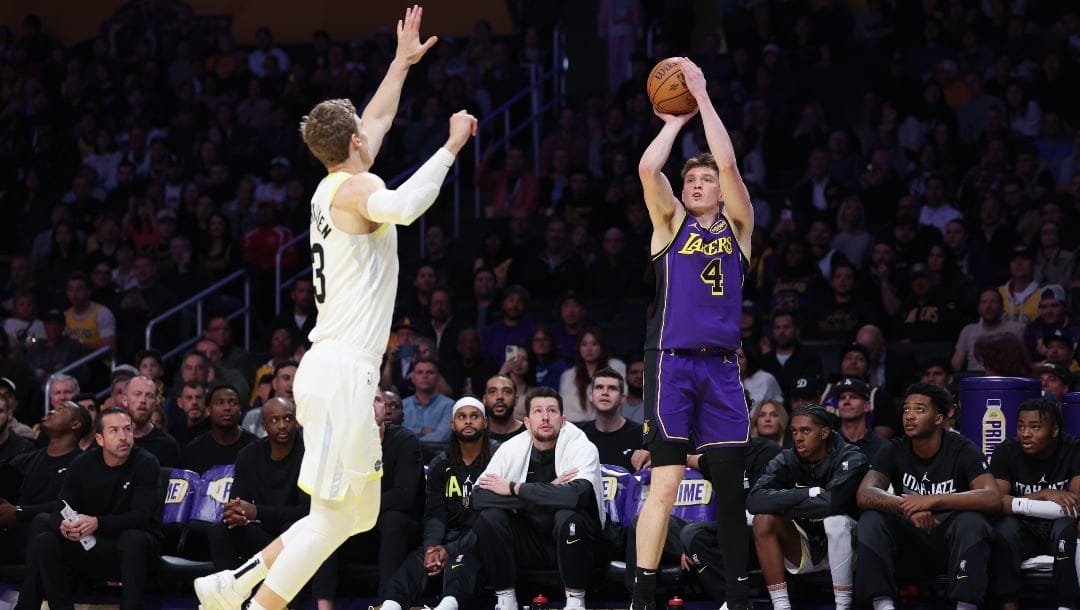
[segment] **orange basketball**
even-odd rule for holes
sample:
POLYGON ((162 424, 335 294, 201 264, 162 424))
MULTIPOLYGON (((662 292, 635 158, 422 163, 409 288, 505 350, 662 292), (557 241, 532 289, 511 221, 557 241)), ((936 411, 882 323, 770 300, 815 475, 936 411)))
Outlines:
POLYGON ((660 112, 678 115, 693 112, 697 107, 697 102, 687 88, 684 77, 674 57, 659 61, 650 72, 647 82, 647 94, 651 102, 660 112))

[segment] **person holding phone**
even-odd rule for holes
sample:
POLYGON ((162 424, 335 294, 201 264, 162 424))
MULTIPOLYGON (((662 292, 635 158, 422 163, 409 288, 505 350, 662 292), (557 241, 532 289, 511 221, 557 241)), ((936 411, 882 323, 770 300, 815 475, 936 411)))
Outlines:
POLYGON ((525 415, 525 407, 524 402, 525 394, 536 386, 534 367, 530 363, 528 350, 524 346, 511 344, 504 347, 504 361, 497 374, 502 375, 511 379, 516 387, 517 397, 514 407, 514 416, 522 420, 525 415))

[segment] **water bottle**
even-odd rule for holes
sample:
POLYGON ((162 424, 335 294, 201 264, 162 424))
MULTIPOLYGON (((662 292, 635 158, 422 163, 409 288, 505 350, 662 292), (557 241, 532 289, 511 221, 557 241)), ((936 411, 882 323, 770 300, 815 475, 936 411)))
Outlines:
POLYGON ((674 595, 667 603, 667 610, 684 610, 684 600, 679 597, 680 596, 674 595))
POLYGON ((539 593, 532 599, 531 610, 549 610, 549 601, 547 597, 543 593, 539 593))

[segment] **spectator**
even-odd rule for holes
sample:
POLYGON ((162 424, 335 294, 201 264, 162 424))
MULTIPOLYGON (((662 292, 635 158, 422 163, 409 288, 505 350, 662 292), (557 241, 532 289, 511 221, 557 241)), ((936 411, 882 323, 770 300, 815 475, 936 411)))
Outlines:
POLYGON ((524 285, 531 295, 539 299, 554 298, 571 290, 581 292, 584 285, 586 270, 583 260, 572 250, 565 221, 560 218, 550 218, 545 229, 545 247, 538 253, 530 257, 516 257, 508 272, 508 283, 524 285))
POLYGON ((933 291, 934 276, 927 265, 921 263, 913 266, 910 271, 911 285, 911 294, 902 308, 898 328, 898 333, 903 343, 919 343, 930 342, 937 338, 957 336, 957 317, 954 310, 955 302, 947 302, 933 291))
POLYGON ((195 349, 205 355, 212 370, 212 380, 230 385, 236 388, 242 397, 248 397, 251 392, 250 384, 241 371, 235 368, 227 366, 222 363, 222 351, 220 346, 214 341, 204 338, 195 343, 195 349))
POLYGON ((256 49, 248 55, 248 70, 257 77, 262 78, 268 75, 268 59, 273 57, 276 62, 276 69, 282 72, 288 72, 292 63, 286 52, 274 45, 271 30, 265 26, 257 29, 256 34, 256 49))
MULTIPOLYGON (((120 336, 124 336, 126 345, 118 346, 122 354, 133 353, 137 344, 142 342, 147 324, 150 320, 163 313, 176 303, 176 297, 170 288, 163 285, 158 281, 156 267, 152 259, 146 255, 138 255, 135 260, 135 274, 137 285, 131 289, 118 295, 118 311, 119 317, 117 321, 120 336)), ((169 340, 159 337, 158 342, 166 342, 169 340)), ((71 316, 69 315, 69 330, 71 327, 71 316)))
POLYGON ((70 306, 64 313, 66 320, 66 336, 76 340, 89 350, 96 350, 102 346, 117 346, 117 322, 109 308, 102 304, 90 301, 91 285, 89 277, 82 273, 74 273, 68 278, 66 293, 70 306))
POLYGON ((118 566, 123 583, 120 608, 133 610, 144 607, 150 568, 158 559, 160 534, 154 517, 161 505, 158 464, 154 457, 134 444, 132 418, 121 409, 106 409, 96 421, 96 438, 98 447, 85 452, 71 463, 58 497, 78 514, 73 521, 62 518, 57 507, 52 514, 48 529, 36 535, 29 545, 28 565, 20 596, 18 608, 38 608, 45 597, 53 608, 72 607, 69 573, 100 573, 102 567, 115 570, 118 566), (79 541, 93 535, 97 542, 90 550, 84 550, 79 541))
POLYGON ((1038 317, 1028 323, 1023 333, 1024 344, 1033 361, 1038 361, 1046 357, 1046 348, 1043 340, 1056 331, 1061 330, 1074 342, 1080 338, 1080 321, 1074 319, 1068 308, 1065 289, 1060 285, 1055 284, 1045 286, 1039 289, 1038 317))
POLYGON ((410 395, 415 391, 411 379, 411 372, 418 354, 416 341, 419 337, 416 325, 411 317, 406 315, 398 318, 391 327, 393 334, 389 348, 382 366, 380 386, 384 389, 395 387, 401 395, 406 396, 410 395))
MULTIPOLYGON (((229 368, 239 369, 245 372, 249 355, 247 351, 235 343, 233 339, 233 330, 228 318, 219 315, 210 318, 203 333, 203 337, 216 343, 221 349, 221 360, 217 363, 229 368)), ((290 351, 289 357, 293 356, 290 351)))
POLYGON ((37 318, 36 305, 36 298, 32 292, 19 292, 14 297, 11 311, 12 315, 3 320, 3 329, 8 335, 12 355, 23 354, 34 342, 45 339, 46 333, 42 320, 37 318))
POLYGON ((485 209, 485 217, 490 218, 508 218, 515 209, 530 214, 536 210, 539 204, 539 182, 536 176, 526 168, 525 152, 520 148, 514 147, 507 150, 503 167, 499 170, 489 169, 495 148, 491 146, 487 150, 481 163, 475 170, 474 181, 476 186, 490 193, 490 201, 485 209))
MULTIPOLYGON (((479 268, 474 271, 471 298, 465 307, 460 309, 463 321, 481 331, 490 323, 495 322, 501 315, 501 304, 496 295, 499 280, 495 270, 488 268, 479 268)), ((505 282, 505 269, 501 279, 505 282)))
POLYGON ((1003 285, 998 288, 1004 304, 1004 319, 1011 321, 1027 324, 1036 318, 1040 294, 1039 287, 1033 277, 1033 262, 1031 252, 1026 246, 1017 245, 1012 251, 1009 263, 1009 280, 1003 285))
POLYGON ((857 379, 868 385, 870 391, 867 398, 871 403, 871 420, 875 433, 887 439, 892 438, 901 428, 898 413, 890 396, 882 389, 868 384, 871 352, 867 347, 854 341, 846 347, 842 354, 840 369, 840 381, 826 385, 819 402, 832 412, 836 412, 839 396, 836 392, 836 387, 842 383, 844 379, 857 379))
POLYGON ((80 391, 80 385, 77 379, 69 375, 62 373, 54 373, 48 377, 49 393, 48 397, 50 408, 57 408, 65 402, 73 399, 80 391))
POLYGON ((857 379, 847 378, 836 384, 833 389, 837 397, 837 414, 840 421, 838 431, 843 438, 861 451, 868 462, 872 462, 878 451, 888 442, 871 430, 868 423, 872 411, 871 390, 865 383, 857 379))
POLYGON ((799 341, 801 324, 795 313, 782 311, 775 314, 772 325, 772 350, 762 356, 761 366, 763 370, 773 375, 779 383, 783 394, 790 397, 795 378, 820 377, 823 372, 821 361, 818 355, 805 349, 799 341))
POLYGON ((168 431, 181 447, 185 447, 196 438, 209 431, 211 425, 206 402, 206 387, 194 381, 190 381, 183 384, 179 395, 176 400, 178 408, 186 415, 184 420, 169 427, 168 431))
POLYGON ((403 427, 417 436, 423 444, 432 448, 449 442, 451 415, 454 401, 436 390, 439 374, 438 364, 430 358, 418 357, 415 362, 409 375, 415 388, 415 393, 404 398, 403 404, 404 414, 403 427))
POLYGON ((974 344, 973 354, 976 360, 982 363, 984 374, 987 376, 1032 377, 1033 366, 1027 351, 1024 347, 1021 338, 1014 333, 1006 332, 996 332, 978 337, 974 344))
POLYGON ((543 325, 538 325, 533 332, 531 337, 528 357, 535 370, 537 386, 551 387, 557 390, 562 373, 570 367, 557 345, 555 336, 543 325))
MULTIPOLYGON (((260 199, 256 212, 256 226, 243 235, 241 242, 241 254, 244 262, 256 270, 265 272, 275 269, 277 251, 293 238, 292 231, 277 220, 276 204, 273 200, 260 199)), ((290 247, 282 254, 282 264, 288 268, 295 268, 297 260, 296 247, 290 247)))
POLYGON ((1060 364, 1066 367, 1071 373, 1075 374, 1080 373, 1080 366, 1075 359, 1075 351, 1076 343, 1069 332, 1059 329, 1052 332, 1044 338, 1045 354, 1046 357, 1044 362, 1052 362, 1060 364))
MULTIPOLYGON (((34 449, 33 437, 27 438, 16 433, 12 427, 17 421, 14 416, 16 408, 13 399, 6 395, 0 395, 0 461, 6 460, 22 453, 28 452, 34 449)), ((7 378, 2 378, 3 387, 10 388, 12 384, 7 378)))
POLYGON ((773 400, 765 400, 759 403, 755 403, 751 409, 750 418, 751 425, 750 432, 752 438, 761 438, 769 440, 779 446, 790 444, 787 439, 789 415, 783 404, 773 400))
POLYGON ((866 325, 859 328, 855 335, 855 342, 868 348, 870 352, 870 370, 868 381, 871 387, 883 387, 892 395, 900 395, 916 377, 916 358, 910 349, 901 349, 886 343, 885 338, 880 328, 874 325, 866 325))
POLYGON ((294 397, 294 382, 299 363, 294 360, 287 360, 276 365, 271 375, 269 396, 258 406, 253 405, 244 415, 241 424, 242 428, 260 438, 266 438, 267 431, 262 425, 262 405, 270 398, 285 398, 291 401, 294 397))
POLYGON ((927 363, 920 378, 920 382, 949 389, 953 388, 953 376, 954 372, 948 359, 942 358, 934 358, 927 363))
POLYGON ((837 212, 836 219, 836 233, 831 242, 831 248, 844 254, 848 261, 857 268, 861 268, 873 244, 872 236, 864 230, 865 215, 862 200, 856 196, 848 196, 843 199, 837 212))
POLYGON ((974 350, 976 342, 983 336, 1001 332, 1008 332, 1021 339, 1026 328, 1021 323, 1003 319, 1003 304, 1001 292, 994 289, 986 289, 981 292, 978 306, 979 320, 965 326, 961 329, 951 361, 951 365, 955 370, 962 371, 980 372, 984 370, 983 365, 975 356, 974 350))
POLYGON ((425 325, 421 328, 422 332, 435 341, 441 363, 448 363, 454 358, 457 347, 459 333, 466 328, 466 324, 455 316, 451 294, 448 288, 443 287, 432 290, 425 325))
POLYGON ((773 375, 761 369, 759 357, 741 348, 735 351, 738 358, 740 375, 744 389, 748 394, 753 404, 758 404, 765 401, 773 401, 783 405, 784 398, 779 383, 773 375))
POLYGON ((505 358, 505 348, 509 345, 522 345, 526 344, 535 326, 525 318, 530 296, 530 292, 520 285, 513 285, 504 290, 501 307, 503 316, 501 321, 491 324, 486 324, 481 331, 485 357, 498 362, 503 362, 505 358))
POLYGON ((643 434, 641 425, 626 418, 620 412, 626 392, 623 377, 615 369, 606 368, 597 371, 594 375, 589 387, 589 400, 595 411, 595 419, 582 424, 581 429, 589 440, 597 447, 601 464, 616 465, 632 472, 648 466, 650 462, 648 451, 643 448, 643 434))
POLYGON ((1037 371, 1041 387, 1045 395, 1051 398, 1059 404, 1063 401, 1063 397, 1066 393, 1071 391, 1073 380, 1073 376, 1069 371, 1067 365, 1054 362, 1047 362, 1038 367, 1037 371))
POLYGON ((150 378, 141 375, 130 378, 121 397, 121 404, 129 416, 135 446, 152 454, 160 465, 168 467, 176 467, 181 465, 181 455, 180 448, 176 440, 160 428, 154 426, 151 420, 151 415, 157 404, 158 398, 157 386, 150 378))
POLYGON ((499 368, 496 363, 484 357, 479 333, 473 328, 464 328, 457 334, 456 349, 455 353, 439 368, 444 371, 443 376, 451 387, 455 395, 473 394, 482 389, 482 382, 496 372, 499 368))
POLYGON ((559 357, 566 361, 573 361, 575 357, 574 351, 582 333, 589 326, 594 326, 592 322, 588 320, 587 313, 580 294, 571 291, 562 295, 559 302, 559 324, 554 327, 551 332, 556 342, 559 357))
POLYGON ((492 440, 501 443, 525 431, 525 426, 522 421, 515 418, 516 405, 519 401, 516 385, 508 376, 497 374, 487 379, 483 396, 483 401, 488 418, 489 432, 492 440))
POLYGON ((1061 228, 1057 222, 1044 222, 1039 229, 1038 242, 1034 248, 1034 280, 1042 285, 1051 284, 1063 284, 1073 276, 1074 260, 1074 253, 1066 250, 1061 239, 1061 228))
POLYGON ((581 422, 594 420, 595 413, 589 404, 587 391, 593 377, 600 369, 611 368, 625 376, 626 364, 610 355, 601 328, 593 326, 583 331, 577 342, 573 367, 568 369, 561 375, 559 385, 563 416, 568 421, 581 422))
POLYGON ((44 324, 45 336, 39 340, 30 345, 26 352, 25 361, 27 366, 32 372, 36 381, 42 384, 51 375, 78 359, 86 352, 82 344, 64 334, 65 318, 64 314, 56 309, 52 309, 44 315, 44 324))
POLYGON ((310 332, 315 326, 317 315, 315 292, 312 280, 305 276, 295 280, 289 293, 289 303, 286 309, 279 314, 273 325, 274 329, 283 328, 288 330, 292 336, 294 346, 306 340, 310 332))
POLYGON ((824 340, 842 341, 851 337, 859 327, 874 320, 878 317, 871 304, 862 298, 858 290, 856 267, 846 260, 842 260, 833 265, 829 282, 831 298, 829 302, 814 303, 811 312, 812 318, 806 329, 808 338, 824 340))
POLYGON ((184 468, 199 473, 204 473, 214 466, 235 464, 237 456, 243 448, 257 440, 256 436, 240 427, 241 405, 237 390, 226 384, 220 384, 210 389, 208 395, 210 430, 196 438, 185 446, 181 455, 181 462, 184 468))
POLYGON ((215 212, 211 216, 208 222, 208 230, 200 241, 197 258, 198 264, 206 274, 209 282, 214 283, 221 280, 236 268, 240 259, 239 250, 233 243, 234 239, 229 219, 223 213, 215 212))

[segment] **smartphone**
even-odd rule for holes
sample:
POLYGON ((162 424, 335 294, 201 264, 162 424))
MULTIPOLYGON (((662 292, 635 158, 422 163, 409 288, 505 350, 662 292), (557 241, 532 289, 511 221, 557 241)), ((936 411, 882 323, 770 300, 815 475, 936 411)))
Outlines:
POLYGON ((513 345, 507 345, 505 349, 505 361, 508 362, 517 358, 519 351, 519 346, 513 345))
POLYGON ((399 356, 402 358, 412 358, 416 356, 418 349, 415 344, 410 343, 401 346, 399 350, 399 356))

